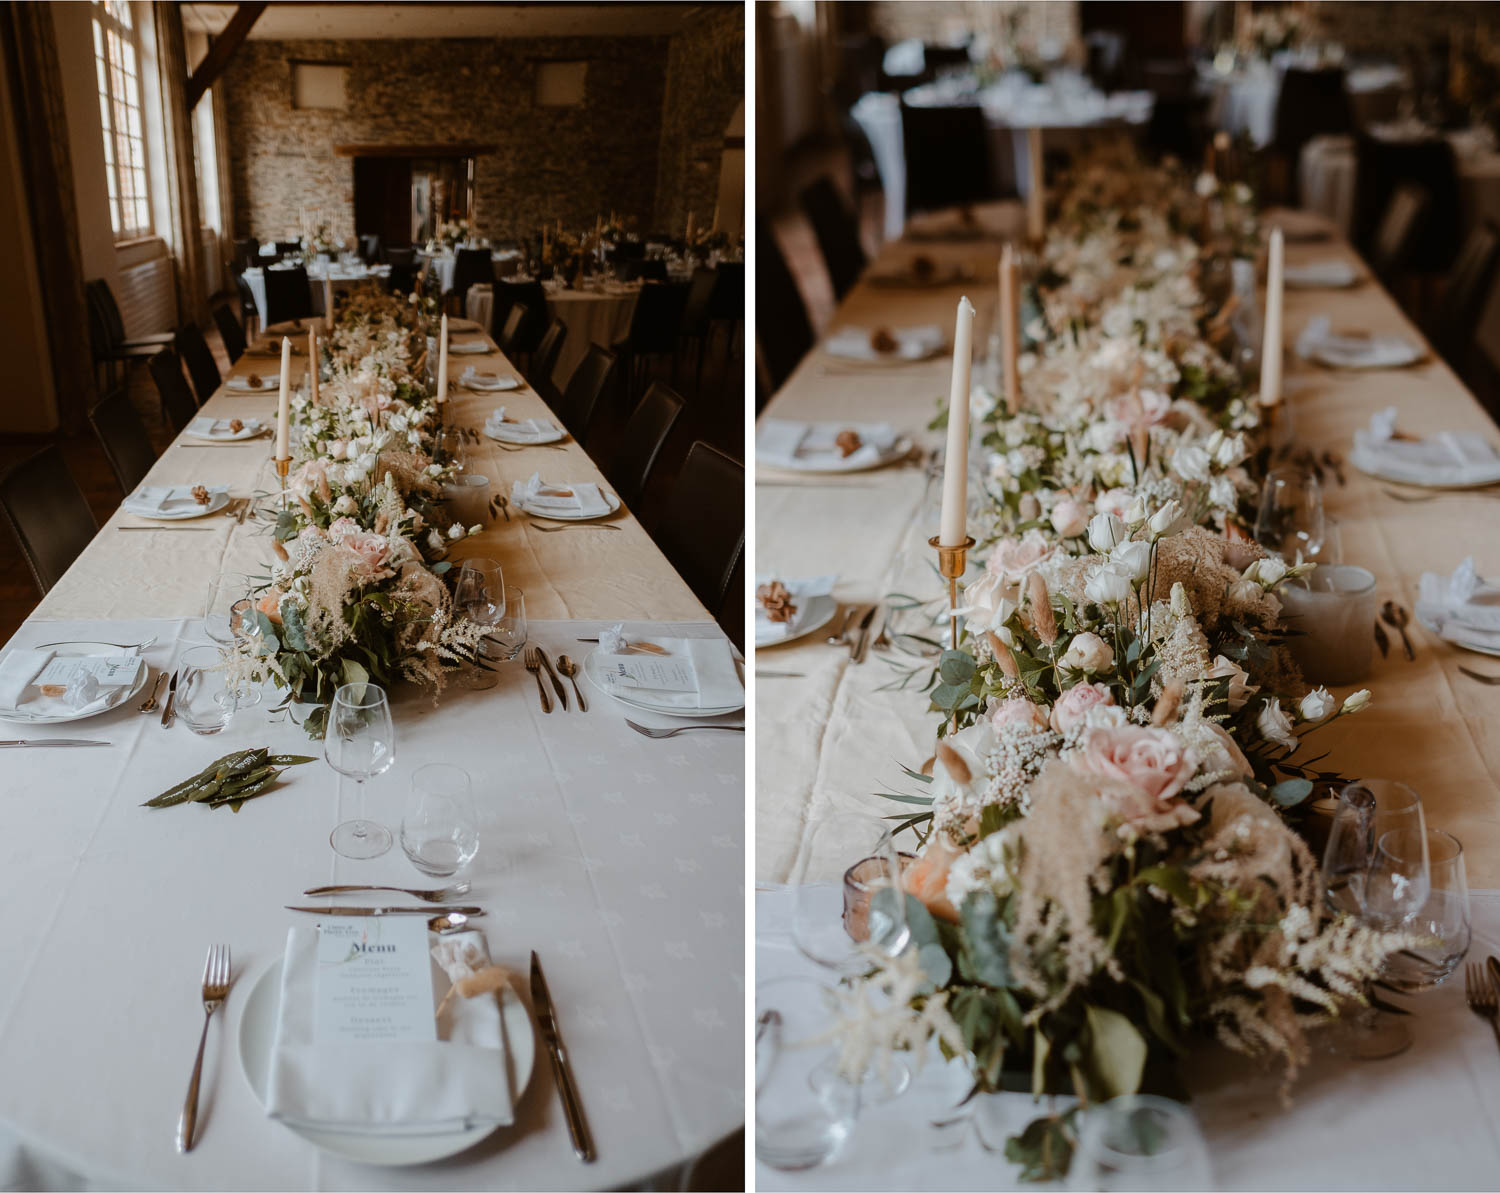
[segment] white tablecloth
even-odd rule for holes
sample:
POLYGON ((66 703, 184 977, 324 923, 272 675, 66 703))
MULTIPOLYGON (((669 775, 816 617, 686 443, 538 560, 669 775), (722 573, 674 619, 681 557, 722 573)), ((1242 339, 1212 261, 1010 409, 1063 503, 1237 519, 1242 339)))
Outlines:
MULTIPOLYGON (((452 288, 456 265, 456 254, 452 252, 442 252, 435 254, 429 254, 424 251, 418 254, 419 261, 430 260, 440 282, 442 292, 447 294, 452 288)), ((520 263, 521 255, 518 250, 500 250, 491 253, 492 268, 496 276, 505 276, 516 271, 520 263)))
MULTIPOLYGON (((378 266, 371 268, 360 265, 351 267, 335 266, 331 280, 335 289, 346 289, 355 284, 381 278, 388 274, 388 267, 378 266)), ((244 276, 253 294, 258 311, 263 315, 266 311, 265 270, 259 267, 244 270, 244 276)), ((325 268, 314 265, 308 269, 308 282, 315 315, 323 313, 323 282, 326 272, 325 268)))
MULTIPOLYGON (((1193 1099, 1190 1107, 1209 1144, 1218 1189, 1494 1189, 1500 1166, 1500 1060, 1489 1026, 1465 1008, 1461 973, 1433 991, 1399 1001, 1412 1010, 1413 1047, 1395 1058, 1370 1063, 1317 1055, 1294 1087, 1290 1106, 1279 1101, 1280 1070, 1260 1067, 1206 1044, 1183 1065, 1193 1099)), ((784 1173, 756 1163, 756 1187, 762 1190, 1019 1189, 1016 1166, 982 1147, 973 1124, 936 1131, 930 1121, 950 1118, 971 1085, 959 1063, 945 1065, 936 1051, 906 1093, 882 1105, 864 1107, 839 1161, 812 1171, 784 1173)), ((792 889, 758 889, 756 896, 756 981, 786 976, 831 977, 799 954, 791 943, 792 889)), ((1475 961, 1500 950, 1500 891, 1473 893, 1475 961)), ((1043 1112, 1024 1094, 993 1095, 969 1111, 992 1116, 1005 1130, 993 1146, 1043 1112)))
MULTIPOLYGON (((1200 76, 1201 87, 1212 96, 1211 124, 1236 136, 1246 132, 1257 147, 1268 145, 1275 135, 1275 114, 1285 67, 1258 60, 1228 75, 1221 75, 1211 69, 1205 69, 1200 76)), ((1374 65, 1349 70, 1344 79, 1356 127, 1393 115, 1399 96, 1406 86, 1406 76, 1402 67, 1374 65)))
MULTIPOLYGON (((514 1125, 453 1160, 412 1169, 362 1167, 326 1156, 264 1115, 240 1068, 237 1031, 251 985, 282 951, 304 888, 329 881, 429 885, 398 847, 374 862, 348 862, 331 852, 327 833, 353 811, 352 784, 340 808, 333 774, 322 760, 289 770, 284 785, 233 813, 186 806, 154 811, 138 805, 225 752, 265 744, 280 752, 321 753, 297 726, 269 721, 270 700, 237 716, 224 733, 204 739, 128 708, 70 726, 4 728, 4 736, 81 736, 112 741, 112 749, 7 750, 0 774, 0 896, 9 910, 0 944, 0 1188, 530 1189, 625 1186, 693 1155, 743 1120, 743 737, 705 732, 654 742, 629 730, 622 714, 651 725, 675 722, 631 711, 586 686, 591 712, 541 714, 532 676, 513 662, 492 692, 449 691, 437 707, 414 688, 392 694, 398 743, 394 768, 368 784, 368 813, 396 828, 414 769, 433 760, 461 765, 472 775, 482 841, 470 877, 493 959, 524 978, 531 948, 542 956, 600 1159, 586 1168, 573 1158, 549 1067, 541 1051, 514 1125), (232 945, 235 985, 209 1029, 196 1150, 180 1157, 173 1139, 202 1020, 198 985, 208 945, 232 945)), ((29 622, 13 645, 86 637, 127 643, 158 635, 146 658, 165 667, 198 628, 188 621, 29 622)), ((532 622, 532 641, 582 660, 601 622, 532 622)), ((697 623, 677 632, 716 637, 718 628, 697 623)))
MULTIPOLYGON (((639 293, 639 288, 620 293, 606 293, 566 290, 547 296, 548 317, 560 318, 568 329, 552 378, 554 385, 562 389, 587 352, 590 343, 597 343, 607 348, 628 334, 639 293)), ((493 310, 493 289, 480 285, 471 288, 466 301, 466 316, 489 331, 493 310)))

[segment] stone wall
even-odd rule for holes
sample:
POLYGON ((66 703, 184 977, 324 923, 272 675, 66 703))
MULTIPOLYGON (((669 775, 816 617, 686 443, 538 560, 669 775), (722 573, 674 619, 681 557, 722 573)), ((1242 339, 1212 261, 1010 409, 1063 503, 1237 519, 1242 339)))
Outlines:
POLYGON ((871 29, 891 43, 913 37, 929 43, 939 43, 967 34, 984 34, 993 42, 1001 41, 1009 14, 1018 14, 1017 34, 1023 43, 1035 45, 1046 39, 1065 47, 1077 39, 1079 28, 1079 15, 1076 0, 1050 0, 1042 4, 1029 0, 926 0, 918 4, 905 0, 876 0, 869 5, 871 29))
POLYGON ((738 3, 706 6, 670 44, 657 180, 658 226, 672 230, 682 228, 690 211, 699 227, 711 222, 717 198, 726 128, 745 96, 744 7, 738 3))
POLYGON ((1386 56, 1400 61, 1407 51, 1424 52, 1435 41, 1448 35, 1470 41, 1480 36, 1493 45, 1500 36, 1500 5, 1449 0, 1426 0, 1420 3, 1395 2, 1391 0, 1342 0, 1336 3, 1316 0, 1307 6, 1310 23, 1320 34, 1343 45, 1351 53, 1386 56))
POLYGON ((493 143, 497 149, 476 159, 475 220, 480 234, 498 238, 519 234, 560 218, 573 229, 591 225, 596 215, 614 209, 643 229, 655 227, 669 41, 667 37, 471 40, 248 41, 239 49, 221 85, 226 94, 235 235, 275 240, 299 232, 300 211, 319 212, 341 238, 353 233, 353 158, 332 153, 335 144, 493 143), (347 107, 344 111, 298 110, 291 105, 292 60, 347 62, 347 107), (548 60, 587 60, 586 102, 580 107, 538 107, 534 102, 536 63, 548 60))

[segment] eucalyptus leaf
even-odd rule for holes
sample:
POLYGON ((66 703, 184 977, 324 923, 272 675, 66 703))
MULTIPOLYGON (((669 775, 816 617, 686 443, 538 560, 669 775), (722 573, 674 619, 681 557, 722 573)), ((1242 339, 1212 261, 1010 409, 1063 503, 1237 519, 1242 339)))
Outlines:
POLYGON ((1147 1044, 1138 1031, 1125 1016, 1115 1011, 1090 1004, 1085 1009, 1088 1031, 1092 1074, 1107 1099, 1137 1092, 1148 1052, 1147 1044))

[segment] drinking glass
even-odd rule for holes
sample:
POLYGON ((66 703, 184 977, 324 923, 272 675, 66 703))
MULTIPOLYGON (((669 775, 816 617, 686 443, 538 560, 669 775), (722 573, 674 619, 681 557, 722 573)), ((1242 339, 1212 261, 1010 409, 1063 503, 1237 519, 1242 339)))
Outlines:
POLYGON ((178 660, 178 681, 174 706, 177 713, 192 732, 202 735, 216 734, 223 730, 231 718, 236 707, 235 693, 227 683, 225 653, 218 646, 197 646, 186 650, 178 660))
POLYGON ((859 1108, 859 1087, 841 1078, 835 1054, 824 1038, 831 1017, 832 991, 822 983, 806 978, 779 978, 757 984, 755 1029, 756 1117, 755 1145, 757 1158, 773 1168, 790 1171, 809 1169, 837 1158, 851 1131, 859 1108))
POLYGON ((798 950, 811 960, 844 976, 856 976, 869 970, 878 958, 899 956, 911 938, 901 880, 901 859, 885 822, 868 815, 840 813, 825 818, 814 826, 808 840, 813 864, 839 877, 839 885, 813 882, 796 886, 793 933, 798 950))
POLYGON ((461 429, 455 426, 448 426, 440 430, 436 438, 435 458, 438 462, 456 464, 460 473, 464 470, 467 460, 466 442, 461 429))
POLYGON ((1069 1189, 1101 1191, 1148 1190, 1157 1193, 1179 1190, 1206 1190, 1212 1188, 1212 1171, 1207 1146, 1188 1108, 1166 1098, 1149 1095, 1126 1095, 1095 1106, 1086 1113, 1068 1176, 1069 1189))
POLYGON ((1256 541, 1268 549, 1279 553, 1290 565, 1302 561, 1316 561, 1325 547, 1326 528, 1321 485, 1310 470, 1293 467, 1271 469, 1265 480, 1254 535, 1256 541))
POLYGON ((469 774, 459 767, 441 763, 422 766, 413 774, 410 794, 400 828, 401 847, 415 867, 425 874, 438 877, 450 876, 470 862, 476 854, 479 842, 478 824, 469 774))
POLYGON ((205 602, 204 617, 204 632, 213 641, 223 646, 232 646, 237 638, 234 610, 254 585, 248 576, 232 573, 222 573, 209 584, 205 602))
POLYGON ((1431 988, 1443 982, 1463 960, 1471 941, 1470 904, 1462 846, 1458 840, 1442 830, 1410 827, 1390 830, 1380 837, 1366 887, 1367 918, 1376 923, 1409 932, 1423 940, 1391 957, 1381 978, 1400 991, 1415 992, 1431 988))
POLYGON ((492 627, 498 625, 506 610, 506 592, 501 565, 493 559, 477 557, 462 561, 455 587, 455 606, 470 620, 478 624, 492 627))
POLYGON ((509 661, 515 659, 524 647, 528 638, 528 627, 524 602, 524 592, 518 586, 504 586, 504 612, 484 645, 495 648, 493 652, 485 651, 485 658, 509 661))
POLYGON ((367 682, 346 684, 336 691, 328 713, 324 738, 324 755, 331 767, 340 775, 356 781, 356 818, 339 824, 330 836, 331 846, 342 856, 354 859, 373 858, 386 852, 392 844, 392 835, 384 826, 363 818, 365 781, 388 770, 395 760, 395 738, 386 692, 377 685, 367 682))

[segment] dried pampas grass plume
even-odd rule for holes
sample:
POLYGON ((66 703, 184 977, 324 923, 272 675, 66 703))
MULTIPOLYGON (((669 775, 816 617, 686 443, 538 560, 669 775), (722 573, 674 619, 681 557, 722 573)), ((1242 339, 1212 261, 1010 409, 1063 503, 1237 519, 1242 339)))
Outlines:
POLYGON ((1031 614, 1034 628, 1041 641, 1050 647, 1056 643, 1058 631, 1054 613, 1050 601, 1050 594, 1045 581, 1039 572, 1033 571, 1028 579, 1028 598, 1031 605, 1031 614))
POLYGON ((936 746, 936 756, 955 783, 966 785, 972 781, 972 772, 962 756, 946 742, 939 741, 936 746))
POLYGON ((1152 727, 1161 728, 1173 723, 1184 692, 1184 684, 1179 680, 1172 680, 1165 684, 1160 697, 1153 710, 1151 721, 1152 727))
POLYGON ((1019 668, 1013 654, 1003 641, 992 631, 986 631, 986 636, 994 657, 999 665, 1003 674, 1010 680, 1015 681, 1019 679, 1019 668))

